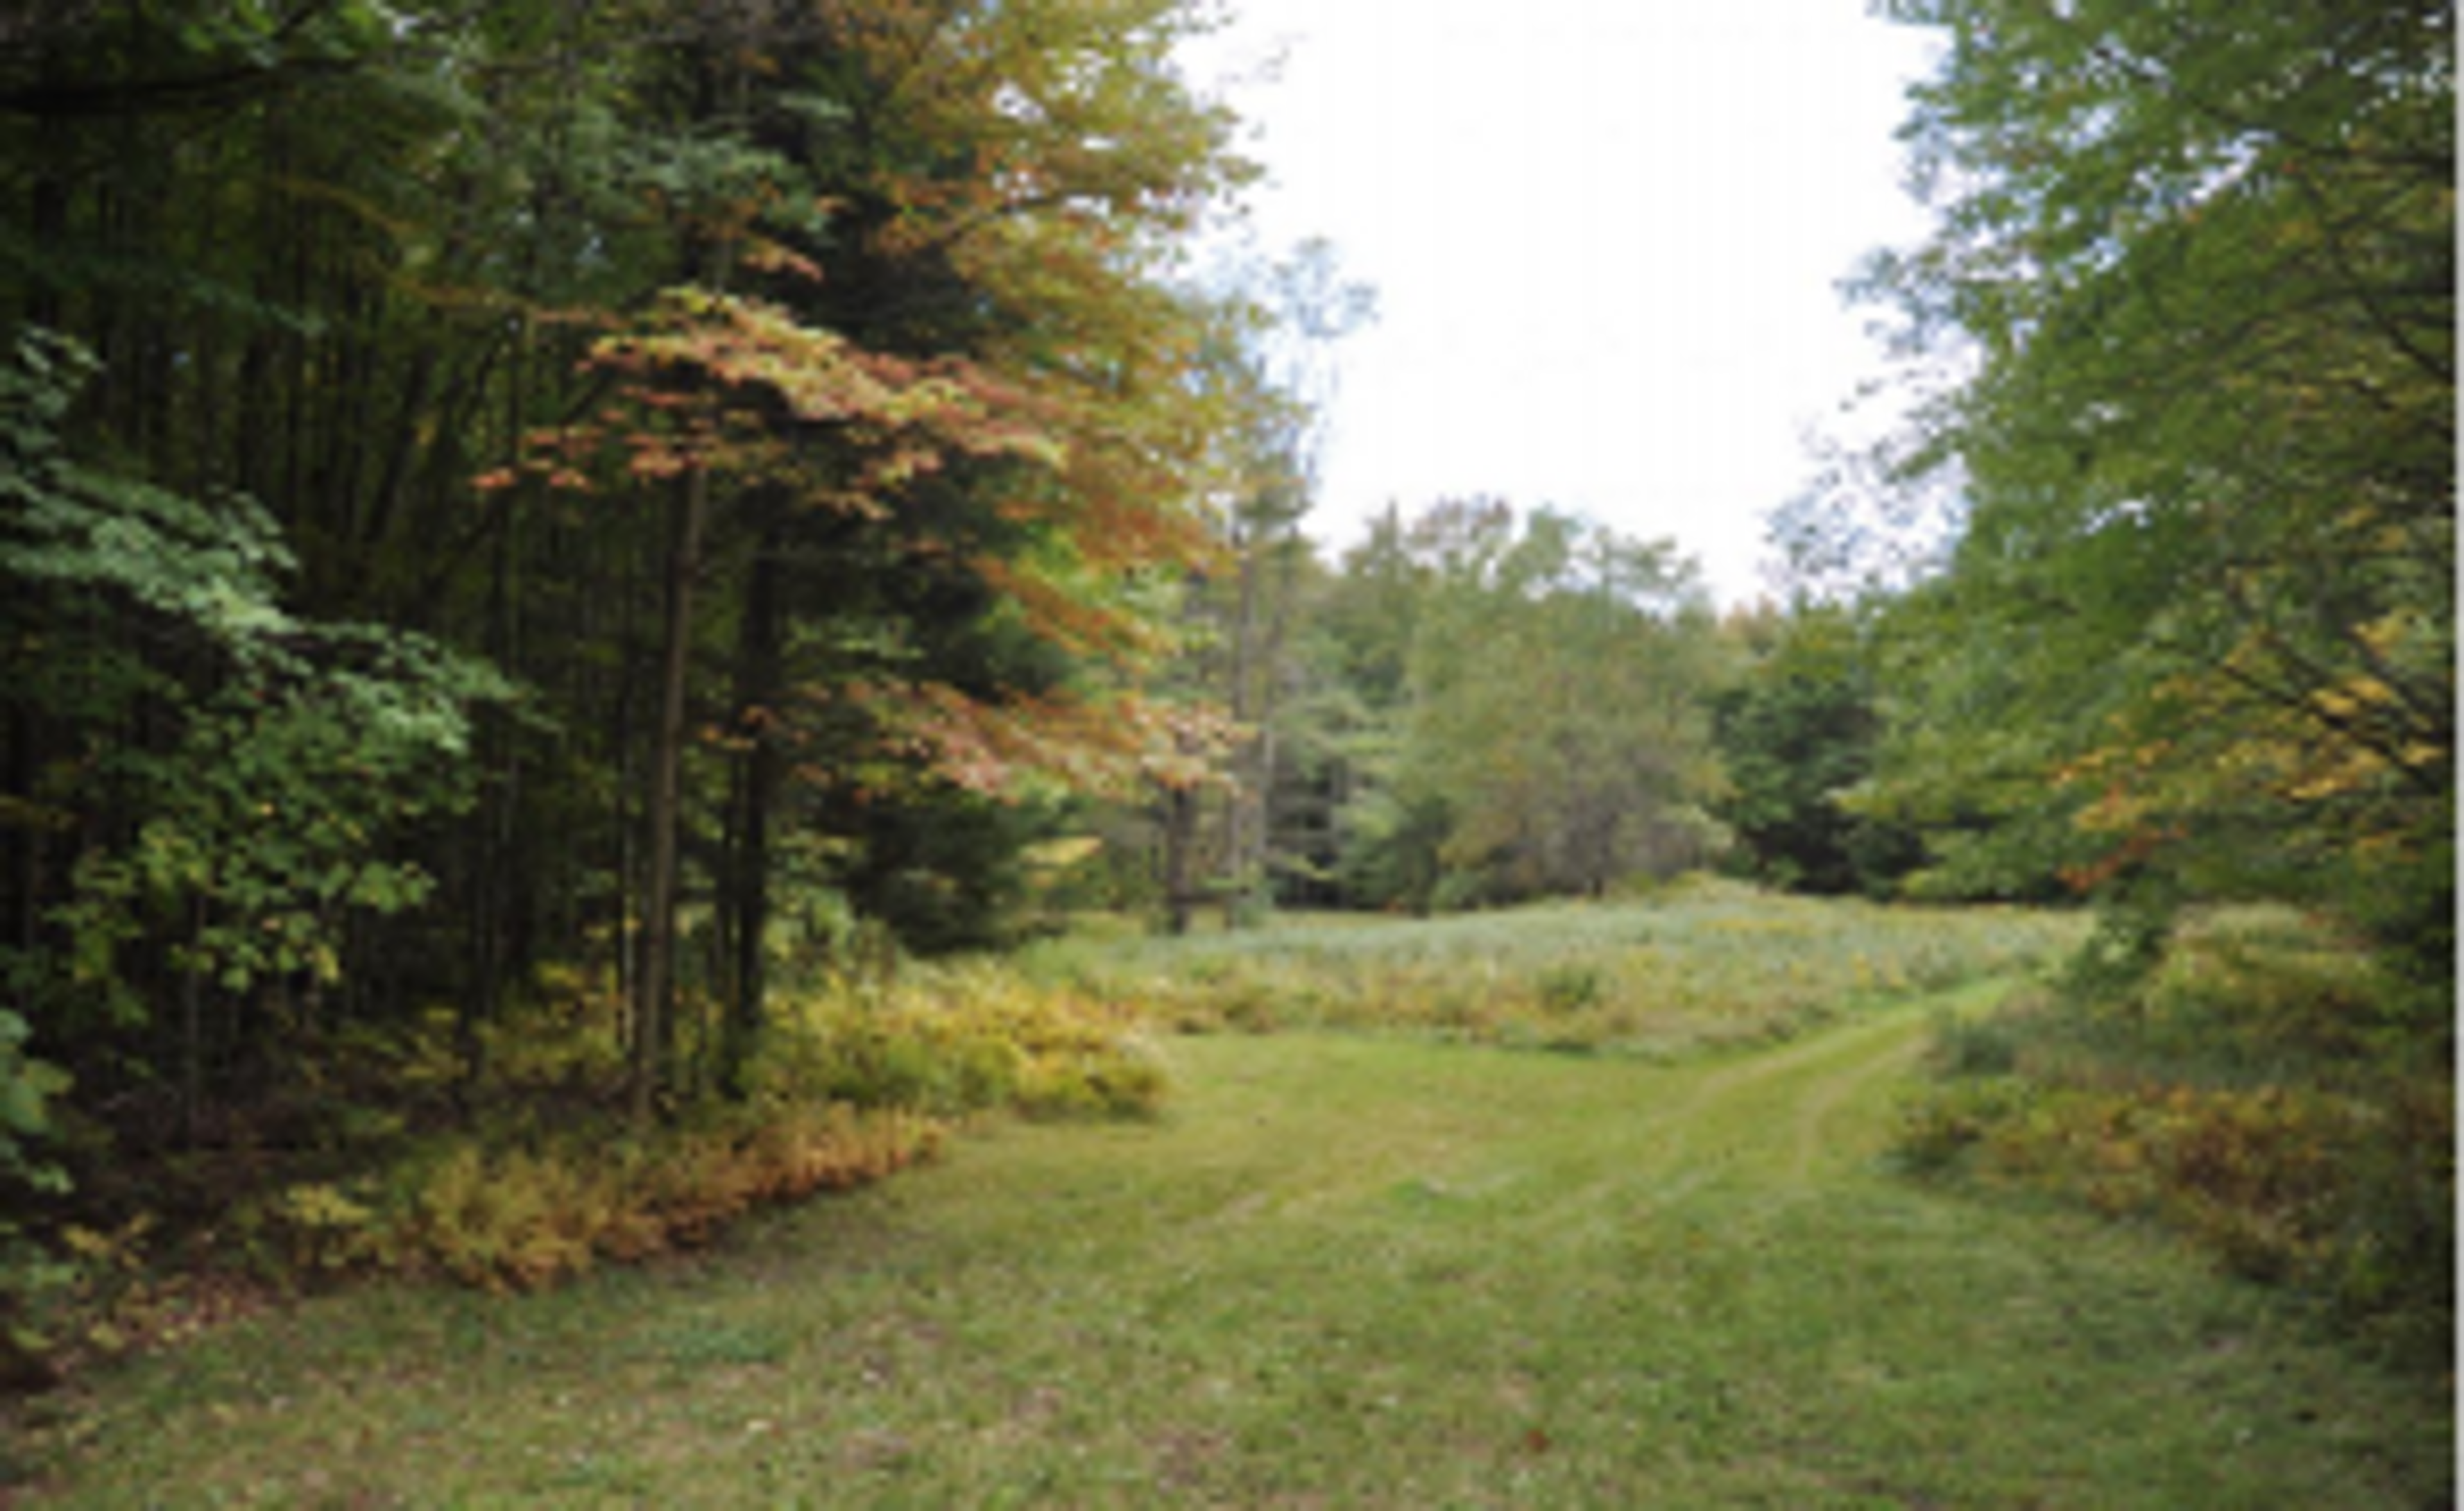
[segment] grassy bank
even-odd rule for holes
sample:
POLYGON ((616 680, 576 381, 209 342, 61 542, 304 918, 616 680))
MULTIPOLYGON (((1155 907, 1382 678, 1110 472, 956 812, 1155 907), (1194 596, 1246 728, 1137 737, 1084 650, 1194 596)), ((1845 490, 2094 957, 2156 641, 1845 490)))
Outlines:
POLYGON ((1154 1123, 996 1126, 922 1173, 758 1221, 714 1250, 523 1299, 393 1285, 267 1316, 187 1351, 142 1362, 50 1406, 33 1447, 56 1503, 476 1503, 1264 1505, 2410 1506, 2442 1503, 2453 1444, 2448 1402, 2418 1381, 2379 1374, 2160 1238, 2045 1207, 1948 1195, 1899 1177, 1881 1161, 1932 1013, 1923 1003, 1861 1015, 1778 1045, 1684 1060, 1503 1054, 1387 1036, 1219 1036, 1166 1044, 1177 1091, 1154 1123))

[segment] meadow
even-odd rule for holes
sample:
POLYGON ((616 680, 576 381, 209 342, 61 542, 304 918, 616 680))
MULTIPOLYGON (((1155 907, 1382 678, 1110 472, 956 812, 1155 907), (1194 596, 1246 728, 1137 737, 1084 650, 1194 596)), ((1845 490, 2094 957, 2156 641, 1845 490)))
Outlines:
POLYGON ((1137 1006, 1154 1021, 1182 1030, 1314 1028, 1374 1029, 1462 1040, 1677 1059, 1707 1048, 1781 1041, 1869 1004, 2025 971, 2076 948, 2088 929, 2080 914, 2013 908, 1915 908, 1779 895, 1698 877, 1637 900, 1556 903, 1422 919, 1363 915, 1300 915, 1250 929, 1170 938, 1099 921, 1024 952, 1019 974, 1137 1006))
MULTIPOLYGON (((1168 940, 1056 941, 1007 980, 1019 996, 1165 981, 1159 1019, 1251 1032, 1125 1030, 1163 1085, 1135 1117, 969 1115, 935 1160, 861 1189, 764 1212, 646 1263, 599 1267, 538 1295, 388 1281, 271 1309, 186 1347, 126 1361, 36 1403, 19 1421, 21 1490, 33 1503, 916 1505, 2423 1506, 2453 1497, 2452 1381, 2384 1367, 2290 1295, 2232 1278, 2160 1227, 2107 1218, 2035 1187, 1949 1185, 1909 1171, 1906 1129, 1944 1024, 1982 1022, 2047 968, 2078 921, 2010 914, 1943 918, 1707 893, 1641 905, 1168 940), (1362 1019, 1285 958, 1306 944, 1318 970, 1399 1000, 1409 985, 1491 984, 1490 1015, 1362 1019), (1757 993, 1828 969, 1833 990, 1767 1000, 1757 993)), ((975 1017, 1016 1011, 980 966, 961 996, 975 1017)))

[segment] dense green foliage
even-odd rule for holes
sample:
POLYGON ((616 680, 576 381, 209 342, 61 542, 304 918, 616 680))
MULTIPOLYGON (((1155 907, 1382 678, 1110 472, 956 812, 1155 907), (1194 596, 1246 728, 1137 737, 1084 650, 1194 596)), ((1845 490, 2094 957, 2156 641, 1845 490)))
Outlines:
POLYGON ((349 909, 396 911, 424 896, 427 877, 370 849, 376 836, 469 803, 469 707, 511 695, 492 671, 408 630, 303 622, 280 607, 280 575, 297 567, 273 520, 243 497, 215 508, 68 460, 57 428, 92 361, 80 349, 29 335, 0 383, 18 416, 6 488, 15 506, 0 566, 21 589, 8 608, 8 631, 31 673, 14 690, 26 722, 75 736, 16 802, 20 829, 79 835, 63 899, 51 917, 71 968, 21 944, 2 957, 17 995, 55 1028, 143 1025, 172 974, 147 974, 123 947, 137 938, 169 937, 171 973, 236 993, 296 972, 331 983, 349 909))
MULTIPOLYGON (((40 6, 0 27, 0 586, 8 678, 0 796, 0 965, 9 985, 4 1182, 52 1171, 20 1144, 56 1127, 84 1189, 51 1223, 130 1200, 209 1210, 227 1192, 135 1192, 110 1171, 239 1172, 327 1146, 340 1105, 365 1102, 428 1120, 479 1111, 496 1024, 532 1012, 561 966, 616 990, 628 1054, 581 1092, 596 1106, 621 1086, 637 1127, 713 1089, 750 1094, 780 962, 858 912, 929 949, 992 941, 1060 797, 1173 767, 1177 712, 1140 680, 1172 641, 1166 580, 1201 557, 1230 417, 1272 405, 1257 365, 1220 359, 1263 327, 1245 296, 1201 293, 1183 270, 1184 243, 1247 179, 1226 115, 1182 77, 1174 48, 1206 18, 1182 2, 490 6, 306 4, 40 6), (442 1100, 363 1073, 443 1042, 457 1064, 442 1100)), ((0 1258, 2 1294, 38 1268, 0 1258)))
POLYGON ((1715 737, 1728 789, 1711 809, 1734 833, 1737 860, 1749 873, 1773 885, 1830 894, 1852 892, 1886 897, 1923 857, 1919 837, 1903 826, 1856 812, 1848 804, 1873 773, 1883 730, 1871 639, 1843 610, 1807 605, 1789 616, 1748 619, 1740 629, 1755 658, 1741 678, 1714 695, 1715 737))
POLYGON ((1941 573, 1881 603, 1882 754, 1857 810, 1923 827, 1936 861, 1912 886, 1956 896, 2066 888, 2100 902, 2104 922, 2054 997, 1947 1040, 1957 1077, 1917 1120, 1910 1148, 2170 1223, 2244 1273, 2299 1285, 2434 1362, 2453 1357, 2454 38, 2453 7, 1928 0, 1887 9, 1943 34, 1944 59, 1905 128, 1938 221, 1924 246, 1878 259, 1869 282, 1906 316, 1906 335, 1958 368, 1901 453, 1965 494, 1965 516, 1941 573), (2215 919, 2220 902, 2288 904, 2299 911, 2253 931, 2215 919))
POLYGON ((1948 570, 1889 609, 1906 650, 1886 679, 1894 709, 1883 799, 1893 811, 1944 829, 1942 885, 2009 890, 2058 873, 2084 890, 2278 898, 2332 910, 2419 964, 2428 986, 2452 973, 2453 610, 2453 30, 2447 6, 2248 8, 2173 0, 2158 5, 1910 4, 1894 13, 1947 33, 1942 75, 1917 91, 1908 135, 1940 217, 1930 242, 1877 263, 1872 282, 1907 315, 1911 336, 1967 355, 1976 371, 1922 419, 1930 464, 1956 470, 1969 509, 1948 570))
MULTIPOLYGON (((2310 1001, 2275 1081, 2331 1164, 2352 1154, 2381 1184, 2261 1203, 2266 1265, 2332 1290, 2417 1289, 2445 1251, 2410 1215, 2453 1185, 2409 1119, 2452 1087, 2453 993, 2453 23, 2449 7, 1905 0, 1883 9, 1946 39, 1904 132, 1936 228, 1861 280, 1937 366, 1935 396, 1858 484, 1958 504, 1954 530, 1904 551, 1885 584, 1719 618, 1674 543, 1629 539, 1549 500, 1397 503, 1337 560, 1308 539, 1329 354, 1374 308, 1323 244, 1201 272, 1194 251, 1252 174, 1177 49, 1214 18, 1202 0, 801 0, 795 4, 118 3, 36 5, 0 39, 0 1366, 39 1343, 25 1321, 65 1283, 55 1237, 117 1260, 164 1215, 193 1234, 250 1210, 308 1259, 414 1256, 481 1281, 524 1283, 703 1229, 756 1200, 901 1165, 931 1138, 897 1119, 986 1106, 1147 1106, 1161 1084, 1102 1009, 1085 1037, 935 977, 945 1018, 891 990, 902 957, 1000 948, 1089 902, 1250 929, 1282 904, 1430 914, 1579 897, 1589 909, 1464 921, 1440 961, 1294 981, 1273 931, 1098 983, 1192 1023, 1385 1019, 1483 1039, 1633 1047, 1793 1032, 1854 995, 1997 972, 2079 920, 1845 910, 1870 948, 1765 903, 1603 943, 1618 900, 1711 865, 1788 889, 1961 902, 2092 898, 2103 922, 2063 981, 2062 1022, 2240 1041, 2232 1015, 2161 1012, 2207 955, 2169 937, 2186 907, 2287 903, 2369 990, 2343 996, 2283 962, 2225 977, 2255 1002, 2294 980, 2310 1001), (1694 924, 1759 937, 1764 970, 1728 973, 1680 939, 1694 924), (1552 959, 1480 943, 1494 922, 1552 959)), ((2119 1104, 2038 1075, 2082 1120, 2148 1104, 2174 1149, 2282 1131, 2159 1053, 2119 1104)), ((1816 490, 1779 527, 1809 568, 1853 560, 1859 540, 1816 490)), ((2224 1178, 2140 1204, 2198 1227, 2224 1178)), ((2005 1142, 2079 1150, 2067 1112, 2005 1142)))
POLYGON ((1573 515, 1478 498, 1437 503, 1409 518, 1393 510, 1336 565, 1292 563, 1287 570, 1287 623, 1275 635, 1277 697, 1250 699, 1248 737, 1277 753, 1273 770, 1247 774, 1235 762, 1221 821, 1200 837, 1214 856, 1240 838, 1261 845, 1278 901, 1425 911, 1602 892, 1628 880, 1664 879, 1707 861, 1722 839, 1705 805, 1720 786, 1706 697, 1726 677, 1732 655, 1687 561, 1667 542, 1639 542, 1573 515))

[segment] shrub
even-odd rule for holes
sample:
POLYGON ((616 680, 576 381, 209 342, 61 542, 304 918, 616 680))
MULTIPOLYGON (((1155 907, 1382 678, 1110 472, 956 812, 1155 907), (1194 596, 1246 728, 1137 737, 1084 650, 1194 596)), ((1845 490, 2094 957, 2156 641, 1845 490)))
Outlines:
POLYGON ((2007 1005, 2002 1014, 1976 1016, 1947 1015, 1937 1019, 1927 1063, 1936 1073, 1946 1077, 2010 1076, 2017 1067, 2021 1038, 2010 1017, 2007 1005))
MULTIPOLYGON (((1169 1088, 1164 1062, 1128 1014, 1073 989, 1034 987, 991 969, 910 970, 896 982, 843 983, 786 1001, 751 1069, 745 1102, 689 1106, 675 1123, 641 1133, 583 1106, 555 1121, 517 1115, 489 1128, 434 1139, 378 1176, 290 1184, 249 1203, 238 1224, 277 1270, 309 1277, 363 1269, 430 1270, 492 1289, 534 1289, 585 1270, 600 1259, 627 1260, 703 1242, 751 1208, 875 1181, 940 1150, 949 1118, 1010 1107, 1036 1117, 1152 1114, 1169 1088)), ((556 1054, 523 1046, 518 1020, 505 1030, 491 1061, 554 1086, 584 1085, 606 1069, 604 1045, 556 1054)), ((586 991, 569 990, 538 1010, 553 1028, 609 1016, 586 991)))
POLYGON ((763 1096, 780 1100, 826 1100, 955 1116, 1011 1106, 1037 1114, 1146 1115, 1157 1109, 1168 1086, 1160 1058, 1139 1032, 1138 1016, 1068 986, 1032 984, 1012 974, 979 967, 914 971, 892 989, 865 992, 833 989, 801 998, 775 1025, 754 1081, 763 1096))
POLYGON ((289 1187, 257 1203, 247 1220, 272 1237, 294 1274, 365 1269, 433 1271, 492 1290, 533 1290, 587 1270, 599 1258, 627 1260, 704 1242, 751 1208, 875 1181, 939 1152, 944 1130, 931 1119, 897 1110, 864 1111, 835 1104, 717 1109, 639 1137, 582 1129, 537 1148, 494 1146, 481 1135, 453 1137, 357 1191, 312 1183, 289 1187))
POLYGON ((2162 1222, 2229 1271, 2257 1281, 2296 1287, 2404 1351, 2437 1358, 2452 1342, 2454 1263, 2453 1077, 2443 1062, 2390 1035, 2375 1006, 2382 977, 2369 960, 2293 920, 2276 916, 2205 919, 2118 998, 2023 996, 1990 1018, 1944 1024, 1932 1058, 1940 1079, 1910 1103, 1898 1130, 1898 1153, 1914 1170, 1936 1172, 1957 1168, 2061 1193, 2102 1213, 2162 1222))
POLYGON ((1535 994, 1539 1010, 1551 1014, 1573 1014, 1595 1007, 1603 999, 1602 976, 1598 967, 1587 965, 1564 965, 1542 969, 1536 979, 1535 994))
POLYGON ((37 1374, 52 1342, 40 1318, 75 1279, 74 1267, 60 1259, 16 1216, 35 1198, 64 1194, 69 1183, 60 1167, 37 1151, 38 1143, 52 1133, 50 1100, 67 1087, 66 1076, 23 1050, 30 1027, 19 1014, 0 1007, 0 1383, 22 1374, 37 1374))
POLYGON ((2032 1096, 2029 1084, 2012 1075, 1970 1075, 1954 1084, 1931 1089, 1910 1100, 1903 1110, 1895 1143, 1896 1150, 1905 1167, 1922 1173, 1936 1173, 1948 1170, 1995 1131, 2025 1112, 2032 1096))

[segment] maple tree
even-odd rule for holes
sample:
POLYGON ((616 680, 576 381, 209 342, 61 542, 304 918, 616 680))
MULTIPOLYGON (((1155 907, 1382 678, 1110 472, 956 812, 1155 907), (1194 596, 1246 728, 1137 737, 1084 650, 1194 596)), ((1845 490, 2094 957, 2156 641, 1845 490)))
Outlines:
MULTIPOLYGON (((447 760, 465 816, 411 805, 362 824, 338 865, 421 878, 425 904, 317 937, 326 1016, 379 1031, 410 1025, 421 1001, 454 1003, 468 1079, 478 1077, 490 1024, 551 959, 578 953, 614 970, 631 1005, 640 1106, 737 1076, 761 1023, 766 939, 778 885, 839 889, 927 945, 987 938, 1014 859, 1063 790, 1179 777, 1207 712, 1146 695, 1143 670, 1174 639, 1150 580, 1174 576, 1208 543, 1197 502, 1228 391, 1194 375, 1230 312, 1179 278, 1180 245, 1249 175, 1229 147, 1234 121, 1180 77, 1174 49, 1206 15, 1181 0, 472 7, 332 4, 45 8, 0 46, 0 191, 24 211, 0 230, 0 303, 18 323, 77 338, 99 358, 87 396, 59 427, 65 453, 195 501, 240 497, 294 571, 277 589, 283 623, 364 622, 496 667, 519 698, 459 682, 467 732, 447 760)), ((55 823, 45 804, 83 748, 167 739, 141 700, 39 707, 12 698, 1 892, 18 967, 68 982, 64 908, 112 825, 55 823)), ((146 1075, 165 1040, 92 1018, 46 1020, 35 1035, 100 1097, 146 1075)), ((96 928, 127 959, 181 933, 173 920, 93 894, 96 928)), ((212 978, 199 989, 199 1020, 241 1042, 271 985, 212 978)), ((239 1094, 238 1062, 208 1058, 202 1094, 239 1094)), ((311 1047, 264 1033, 250 1047, 277 1059, 311 1047)), ((103 812, 92 783, 65 810, 103 812)))
MULTIPOLYGON (((986 805, 1175 766, 1177 717, 1144 701, 1135 670, 1166 645, 1141 580, 1188 562, 1204 541, 1191 503, 1221 398, 1189 377, 1215 311, 1167 281, 1173 238, 1240 176, 1222 150, 1229 121, 1181 89, 1167 63, 1187 18, 1177 5, 823 8, 812 34, 781 38, 767 66, 835 101, 839 128, 814 140, 794 106, 751 128, 812 177, 803 187, 833 205, 825 237, 784 224, 763 237, 751 277, 766 300, 710 302, 662 347, 630 345, 627 356, 689 357, 715 394, 761 390, 744 427, 759 435, 783 403, 791 424, 768 458, 733 448, 728 466, 761 491, 751 572, 783 576, 759 602, 827 583, 825 613, 744 615, 734 715, 748 764, 730 843, 739 855, 759 851, 782 775, 818 777, 804 819, 909 865, 849 871, 861 906, 903 909, 924 896, 902 877, 955 834, 1006 832, 986 805), (800 620, 831 624, 839 653, 797 668, 786 654, 800 620), (817 550, 828 558, 818 573, 779 564, 817 550), (902 628, 887 640, 858 625, 887 617, 902 628)), ((761 868, 746 865, 730 889, 743 1016, 757 1020, 761 868)), ((943 869, 976 885, 1001 865, 979 849, 943 869)), ((633 447, 632 471, 662 471, 676 459, 657 441, 633 447)))
POLYGON ((1968 507, 1948 570, 1898 604, 1897 745, 1882 800, 1937 827, 1945 887, 2008 888, 2052 873, 2160 917, 2181 896, 2287 897, 2343 915, 2441 979, 2452 965, 2453 231, 2453 11, 2444 6, 2247 8, 2192 0, 2150 4, 1963 1, 1892 5, 1892 15, 1946 33, 1942 72, 1918 90, 1906 135, 1939 218, 1929 242, 1876 260, 1868 287, 1905 314, 1910 339, 1947 345, 1974 365, 1923 418, 1925 462, 1951 470, 1968 507))

